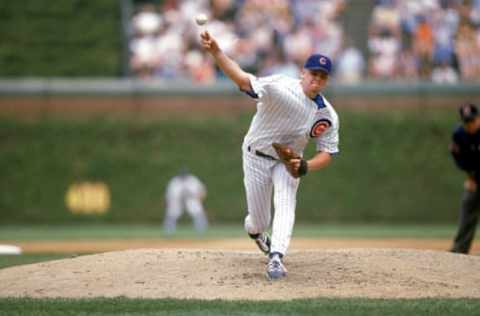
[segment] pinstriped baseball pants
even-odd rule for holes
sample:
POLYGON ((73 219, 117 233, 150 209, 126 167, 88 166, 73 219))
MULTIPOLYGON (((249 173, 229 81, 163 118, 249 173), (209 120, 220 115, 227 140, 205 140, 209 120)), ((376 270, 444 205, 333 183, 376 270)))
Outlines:
POLYGON ((272 194, 273 198, 274 213, 272 227, 272 239, 271 252, 279 252, 285 255, 287 251, 291 238, 295 219, 296 195, 300 180, 292 177, 288 172, 283 164, 277 161, 264 158, 244 150, 243 155, 244 187, 245 186, 248 214, 245 219, 245 228, 248 233, 252 234, 256 234, 264 232, 269 228, 272 216, 272 194))

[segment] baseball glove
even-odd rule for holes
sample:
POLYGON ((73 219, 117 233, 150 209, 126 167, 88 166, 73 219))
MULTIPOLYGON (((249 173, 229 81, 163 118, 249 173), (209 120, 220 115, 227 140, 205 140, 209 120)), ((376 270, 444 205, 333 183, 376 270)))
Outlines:
POLYGON ((306 160, 305 160, 291 148, 289 146, 277 143, 273 143, 272 146, 275 150, 281 162, 285 165, 287 170, 294 178, 298 178, 304 175, 308 172, 308 168, 306 160), (296 166, 291 160, 294 159, 300 159, 300 166, 296 166))

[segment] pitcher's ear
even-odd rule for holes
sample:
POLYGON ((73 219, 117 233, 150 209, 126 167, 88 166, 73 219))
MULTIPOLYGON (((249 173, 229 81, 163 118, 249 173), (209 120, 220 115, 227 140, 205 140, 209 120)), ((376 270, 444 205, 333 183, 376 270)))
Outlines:
POLYGON ((303 79, 304 78, 306 69, 302 68, 300 72, 300 78, 303 79))

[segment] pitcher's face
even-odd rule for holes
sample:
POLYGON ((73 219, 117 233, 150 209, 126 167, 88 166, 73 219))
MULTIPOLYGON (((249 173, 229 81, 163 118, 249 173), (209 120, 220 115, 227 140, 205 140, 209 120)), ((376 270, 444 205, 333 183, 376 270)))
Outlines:
POLYGON ((319 93, 326 85, 328 81, 328 74, 322 71, 318 70, 302 69, 301 80, 302 87, 306 95, 315 95, 319 93))

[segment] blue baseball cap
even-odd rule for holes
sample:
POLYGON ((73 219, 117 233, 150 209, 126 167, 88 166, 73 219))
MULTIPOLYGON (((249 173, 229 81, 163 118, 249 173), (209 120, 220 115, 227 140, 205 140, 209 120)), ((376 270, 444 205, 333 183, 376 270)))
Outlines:
POLYGON ((331 73, 332 67, 332 63, 329 57, 319 54, 312 54, 306 61, 304 65, 305 70, 306 69, 313 70, 319 70, 325 72, 327 75, 331 73))

